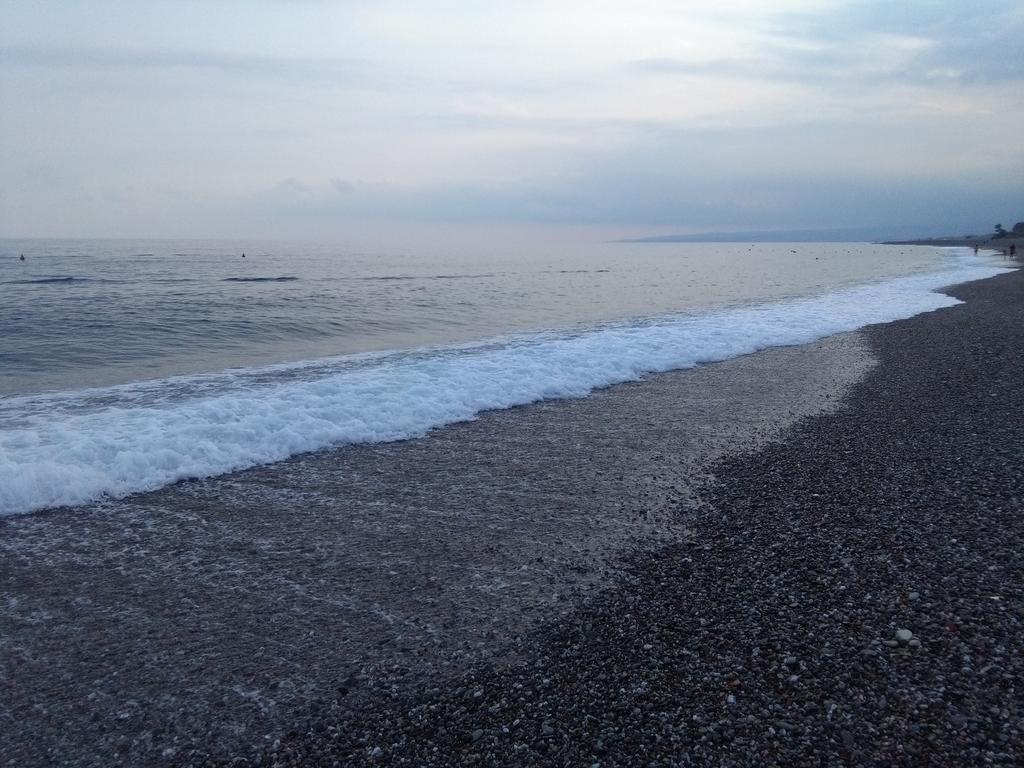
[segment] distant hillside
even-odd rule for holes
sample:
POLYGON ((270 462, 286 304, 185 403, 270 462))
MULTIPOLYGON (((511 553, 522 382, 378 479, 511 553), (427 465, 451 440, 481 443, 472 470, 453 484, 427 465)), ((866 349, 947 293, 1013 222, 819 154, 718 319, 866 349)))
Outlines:
POLYGON ((896 227, 884 228, 874 227, 870 228, 816 229, 727 232, 710 232, 691 234, 672 234, 620 240, 614 241, 625 243, 651 243, 764 242, 874 242, 904 238, 922 237, 921 228, 907 227, 896 227))
POLYGON ((1005 229, 1002 224, 996 224, 992 234, 938 237, 919 237, 908 240, 895 240, 887 241, 887 244, 901 244, 944 246, 975 246, 986 244, 992 247, 1008 247, 1012 244, 1016 244, 1024 238, 1024 221, 1015 223, 1010 230, 1005 229))

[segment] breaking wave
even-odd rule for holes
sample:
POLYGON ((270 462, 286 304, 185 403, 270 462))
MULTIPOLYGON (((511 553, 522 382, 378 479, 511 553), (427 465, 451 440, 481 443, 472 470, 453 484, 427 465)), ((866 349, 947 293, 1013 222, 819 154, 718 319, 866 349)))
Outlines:
POLYGON ((549 398, 579 398, 598 388, 638 379, 643 375, 723 360, 774 346, 800 344, 869 324, 895 320, 960 303, 936 290, 949 284, 992 276, 1004 270, 968 258, 940 273, 899 278, 786 301, 657 317, 569 332, 550 332, 493 339, 487 343, 362 357, 331 358, 300 364, 175 379, 80 392, 0 399, 0 513, 17 513, 154 489, 182 479, 208 477, 328 447, 418 437, 438 426, 471 419, 484 410, 507 408, 549 398))

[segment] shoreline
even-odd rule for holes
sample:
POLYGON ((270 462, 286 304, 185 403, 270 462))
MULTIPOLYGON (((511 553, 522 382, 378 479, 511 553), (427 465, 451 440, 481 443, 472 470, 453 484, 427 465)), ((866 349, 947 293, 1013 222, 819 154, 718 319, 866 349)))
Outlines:
POLYGON ((866 329, 880 362, 850 394, 839 411, 802 420, 780 441, 751 454, 728 457, 711 468, 717 480, 682 540, 631 555, 619 581, 540 634, 528 662, 504 670, 475 666, 443 689, 422 687, 382 697, 355 715, 320 710, 297 733, 266 753, 281 765, 324 764, 515 765, 1017 765, 1024 756, 1024 477, 1015 448, 1024 444, 1024 422, 1019 413, 1019 383, 1024 377, 1024 271, 950 288, 966 304, 866 329))
POLYGON ((522 659, 531 636, 565 616, 591 594, 619 577, 624 552, 655 547, 679 536, 678 508, 696 504, 705 465, 731 452, 762 446, 804 416, 835 408, 845 391, 874 363, 856 331, 797 347, 783 347, 596 391, 586 398, 550 401, 485 413, 415 440, 362 445, 318 452, 208 480, 186 482, 122 500, 0 519, 0 589, 9 599, 0 609, 0 637, 13 652, 0 655, 0 676, 14 682, 14 704, 0 715, 9 726, 0 737, 0 750, 19 766, 49 765, 70 754, 76 765, 179 763, 193 750, 250 755, 285 735, 304 714, 334 700, 350 711, 391 691, 422 683, 437 686, 475 663, 501 668, 522 659))
MULTIPOLYGON (((22 589, 4 619, 5 678, 18 684, 16 705, 0 711, 9 765, 78 764, 227 764, 234 759, 291 764, 453 764, 651 763, 738 764, 853 759, 853 745, 893 732, 913 743, 897 722, 865 733, 851 723, 843 695, 802 690, 801 679, 823 686, 851 660, 910 654, 885 633, 815 655, 816 615, 845 626, 848 610, 834 598, 862 563, 869 578, 883 560, 835 561, 864 554, 842 539, 881 521, 880 511, 856 511, 851 525, 845 506, 884 479, 892 445, 844 444, 860 427, 890 438, 894 423, 957 408, 914 377, 932 374, 947 342, 963 337, 963 350, 983 340, 979 378, 998 364, 1007 375, 1024 340, 991 325, 1024 289, 1020 272, 954 288, 972 302, 800 347, 782 348, 604 390, 582 400, 547 402, 489 414, 412 441, 328 452, 228 476, 237 494, 234 505, 211 507, 210 481, 200 481, 75 511, 73 532, 55 514, 4 522, 0 583, 9 596, 22 589), (302 491, 310 470, 328 486, 330 499, 302 491), (840 530, 818 529, 823 495, 840 530), (741 755, 720 742, 729 731, 750 749, 741 755), (927 349, 900 377, 899 357, 927 349), (843 729, 811 715, 834 715, 843 706, 843 729), (716 485, 701 482, 708 462, 716 485), (825 658, 845 662, 822 671, 825 658), (839 464, 815 468, 823 457, 839 464)), ((926 493, 903 471, 898 495, 926 493)), ((947 488, 964 469, 955 463, 941 465, 947 488)), ((1015 379, 997 379, 1005 394, 1015 379)), ((872 625, 862 610, 853 622, 872 625)))
MULTIPOLYGON (((329 358, 292 367, 227 371, 210 376, 172 378, 117 387, 3 398, 10 425, 31 424, 31 433, 20 443, 17 431, 4 430, 3 441, 9 448, 0 468, 0 514, 28 512, 152 490, 180 480, 214 476, 338 445, 417 437, 435 428, 474 417, 482 411, 552 398, 581 396, 600 388, 643 377, 651 372, 687 368, 769 347, 803 342, 949 304, 953 300, 934 291, 946 284, 1001 271, 994 258, 951 259, 945 251, 874 249, 847 251, 833 248, 821 257, 857 266, 852 275, 873 263, 881 273, 873 280, 838 280, 845 267, 832 265, 834 282, 789 294, 768 276, 764 295, 751 302, 721 303, 567 330, 496 338, 462 348, 442 346, 365 359, 329 358), (877 260, 900 266, 892 275, 877 260), (849 254, 868 254, 863 264, 849 254)), ((754 267, 747 252, 740 256, 754 270, 738 282, 748 294, 767 266, 754 267)), ((798 258, 810 265, 810 249, 798 258)))
POLYGON ((897 241, 884 241, 879 244, 888 245, 915 245, 939 247, 977 247, 983 250, 1001 251, 1015 245, 1018 251, 1024 246, 1024 238, 1016 237, 993 239, 989 236, 982 237, 959 237, 937 238, 926 238, 897 241))

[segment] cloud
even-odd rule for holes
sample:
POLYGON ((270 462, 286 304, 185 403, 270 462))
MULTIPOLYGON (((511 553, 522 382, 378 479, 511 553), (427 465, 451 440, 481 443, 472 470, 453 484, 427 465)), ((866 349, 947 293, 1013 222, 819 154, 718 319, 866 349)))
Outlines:
MULTIPOLYGON (((792 14, 780 21, 779 33, 784 37, 817 45, 826 53, 840 51, 840 60, 863 52, 886 55, 887 48, 903 62, 905 78, 920 81, 940 77, 952 77, 965 83, 991 83, 1024 79, 1024 57, 1013 54, 1024 31, 1024 11, 1016 0, 992 0, 981 6, 974 4, 936 3, 929 0, 905 0, 896 4, 885 0, 869 0, 868 2, 848 3, 826 15, 792 14)), ((806 59, 813 64, 813 53, 806 59)))
POLYGON ((663 57, 635 59, 625 63, 625 68, 638 74, 686 76, 718 76, 767 80, 780 80, 829 86, 852 85, 867 89, 883 83, 924 84, 995 84, 1024 79, 1024 57, 1014 53, 1024 32, 1024 13, 1016 2, 989 3, 983 15, 976 6, 914 2, 873 2, 844 4, 827 12, 780 14, 772 19, 762 40, 742 56, 702 59, 663 57))
POLYGON ((287 57, 190 50, 120 49, 106 49, 83 47, 7 46, 0 48, 0 63, 9 66, 86 70, 114 70, 134 72, 153 70, 180 70, 217 73, 239 77, 352 83, 367 82, 371 77, 378 81, 382 74, 365 61, 356 59, 287 57))
MULTIPOLYGON (((903 174, 896 179, 868 168, 858 175, 848 174, 846 157, 827 162, 830 132, 809 124, 795 137, 782 128, 766 136, 760 131, 735 131, 730 136, 684 132, 652 135, 646 145, 625 147, 619 152, 577 157, 556 175, 502 183, 426 184, 389 184, 339 178, 322 185, 280 183, 239 205, 271 218, 338 223, 365 221, 570 225, 642 227, 664 231, 855 227, 863 224, 919 227, 934 232, 959 224, 978 227, 1000 209, 1009 217, 1020 195, 1020 183, 992 184, 992 169, 969 169, 956 162, 934 164, 925 172, 903 174), (810 156, 805 163, 795 163, 785 141, 802 146, 810 156), (775 144, 778 155, 765 150, 775 144)), ((1005 173, 1012 178, 1024 173, 1023 161, 1005 173)))
POLYGON ((994 0, 983 7, 921 1, 819 0, 689 2, 590 0, 458 3, 449 2, 242 2, 238 0, 138 4, 69 2, 49 13, 39 3, 14 3, 0 32, 0 88, 8 98, 0 115, 0 173, 16 190, 0 213, 0 230, 44 229, 59 206, 62 219, 116 233, 129 210, 138 231, 175 222, 184 236, 200 224, 204 235, 276 227, 300 234, 308 225, 323 233, 361 220, 602 224, 680 229, 859 224, 909 211, 922 219, 951 211, 944 198, 974 210, 971 196, 988 203, 1021 196, 1024 57, 1015 54, 1024 21, 1018 1, 994 0))

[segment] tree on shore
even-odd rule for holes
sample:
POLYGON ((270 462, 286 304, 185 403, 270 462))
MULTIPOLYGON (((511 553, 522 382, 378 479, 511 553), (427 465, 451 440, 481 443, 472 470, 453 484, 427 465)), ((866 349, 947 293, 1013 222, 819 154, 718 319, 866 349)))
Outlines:
POLYGON ((1024 237, 1024 221, 1014 224, 1010 230, 1005 229, 1002 224, 996 224, 994 228, 995 232, 991 237, 991 239, 1000 239, 1018 237, 1024 237))

